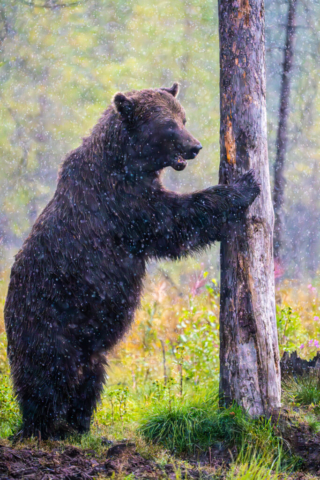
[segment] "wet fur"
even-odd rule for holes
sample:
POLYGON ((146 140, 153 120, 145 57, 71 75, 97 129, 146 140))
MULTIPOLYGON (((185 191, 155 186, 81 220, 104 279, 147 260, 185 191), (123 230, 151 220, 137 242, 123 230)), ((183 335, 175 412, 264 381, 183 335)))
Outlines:
POLYGON ((203 248, 219 239, 227 214, 246 208, 260 191, 251 172, 233 186, 219 186, 191 194, 181 195, 166 190, 161 183, 159 170, 145 171, 139 167, 130 168, 130 158, 144 150, 139 136, 143 126, 154 122, 154 112, 161 117, 183 117, 182 107, 170 92, 155 90, 127 93, 127 98, 135 98, 135 110, 120 112, 113 104, 107 109, 89 137, 84 140, 82 145, 67 156, 59 173, 58 184, 54 196, 37 220, 16 259, 12 269, 8 294, 5 307, 5 318, 8 340, 8 351, 15 391, 23 414, 23 436, 40 435, 44 438, 62 436, 70 428, 81 433, 89 430, 91 418, 102 391, 105 378, 106 353, 116 344, 130 325, 139 302, 147 261, 151 258, 164 258, 177 259, 203 248))

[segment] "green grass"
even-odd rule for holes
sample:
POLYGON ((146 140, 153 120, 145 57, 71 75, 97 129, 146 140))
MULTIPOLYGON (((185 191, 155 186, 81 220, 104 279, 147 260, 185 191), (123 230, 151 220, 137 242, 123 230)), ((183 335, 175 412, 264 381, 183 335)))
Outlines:
POLYGON ((297 405, 306 406, 313 405, 319 409, 320 407, 320 377, 317 375, 312 375, 310 374, 302 377, 292 378, 286 381, 283 385, 283 389, 284 395, 288 400, 297 405))
POLYGON ((312 433, 316 434, 320 432, 320 424, 319 417, 318 419, 315 415, 309 414, 307 414, 304 418, 304 419, 308 424, 312 432, 312 433))
POLYGON ((246 451, 242 450, 239 455, 236 461, 232 464, 230 469, 226 476, 226 480, 284 480, 288 477, 281 471, 282 457, 281 450, 278 456, 274 458, 266 451, 259 455, 255 450, 249 450, 246 451))
MULTIPOLYGON (((207 452, 210 446, 237 447, 238 451, 254 449, 258 452, 268 449, 271 458, 270 465, 282 449, 282 440, 275 436, 273 426, 266 418, 252 419, 237 404, 225 409, 219 406, 216 383, 210 383, 195 386, 192 382, 185 386, 185 393, 180 397, 178 384, 168 384, 166 388, 159 382, 147 382, 145 388, 135 391, 122 384, 107 387, 104 392, 102 402, 96 413, 90 434, 69 438, 67 442, 83 448, 90 448, 99 454, 105 450, 106 444, 102 439, 115 441, 127 438, 137 441, 142 436, 142 442, 158 456, 159 450, 164 449, 173 454, 187 454, 196 455, 201 452, 207 452)), ((4 438, 14 433, 20 428, 21 418, 17 404, 13 397, 9 377, 1 374, 0 399, 0 438, 4 438)), ((315 433, 320 429, 317 417, 310 414, 307 420, 315 433)), ((282 454, 284 465, 285 460, 282 454)))
POLYGON ((19 428, 21 424, 21 417, 18 405, 13 396, 11 384, 10 379, 8 375, 5 374, 0 376, 0 438, 5 438, 15 433, 19 428))
MULTIPOLYGON (((160 382, 146 382, 143 389, 133 390, 122 384, 111 385, 105 389, 102 400, 95 417, 90 434, 70 437, 61 443, 61 447, 72 444, 80 448, 95 450, 97 455, 104 456, 107 449, 106 439, 114 441, 126 439, 135 442, 137 450, 142 456, 164 464, 179 462, 184 463, 185 455, 197 455, 215 445, 225 448, 236 446, 240 454, 233 462, 225 480, 271 480, 286 479, 283 472, 294 469, 294 459, 289 460, 287 455, 283 452, 281 439, 275 436, 273 427, 267 419, 251 419, 237 404, 225 409, 218 406, 217 385, 213 382, 195 386, 192 382, 186 384, 183 396, 179 394, 179 385, 169 381, 166 387, 160 382)), ((0 438, 6 438, 20 429, 21 419, 17 404, 13 397, 9 377, 5 373, 1 376, 0 393, 0 438)), ((306 419, 315 432, 320 429, 316 414, 311 414, 306 419)), ((177 464, 176 478, 186 480, 186 474, 179 471, 179 464, 177 464)), ((125 478, 119 474, 114 480, 131 480, 130 476, 125 478)))
POLYGON ((186 453, 194 453, 198 450, 207 451, 210 446, 221 443, 229 447, 235 445, 241 449, 243 445, 264 449, 266 445, 276 452, 280 447, 280 440, 274 435, 272 426, 268 420, 264 419, 255 420, 251 418, 239 407, 235 405, 228 408, 219 408, 217 395, 213 393, 204 399, 205 395, 203 391, 197 396, 186 396, 171 403, 158 403, 149 414, 141 420, 140 432, 146 440, 157 443, 177 454, 186 453))

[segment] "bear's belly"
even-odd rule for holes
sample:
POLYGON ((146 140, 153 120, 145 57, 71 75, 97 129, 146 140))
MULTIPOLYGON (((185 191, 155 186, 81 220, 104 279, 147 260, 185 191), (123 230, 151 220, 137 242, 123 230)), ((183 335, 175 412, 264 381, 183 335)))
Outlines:
POLYGON ((145 271, 145 263, 143 259, 130 256, 123 251, 105 251, 98 256, 88 248, 78 256, 58 255, 47 255, 45 249, 36 255, 27 244, 19 254, 13 267, 5 314, 9 345, 13 353, 18 344, 20 349, 36 353, 38 343, 45 344, 48 351, 64 352, 64 345, 72 345, 85 356, 98 352, 105 352, 114 346, 120 339, 133 320, 135 311, 139 303, 145 271))
POLYGON ((65 323, 66 328, 73 330, 73 338, 81 348, 91 353, 106 351, 113 347, 121 338, 134 319, 134 313, 139 304, 142 288, 143 279, 145 272, 145 261, 135 258, 127 258, 123 265, 115 264, 111 261, 105 262, 101 265, 87 269, 82 278, 78 280, 77 288, 73 293, 74 303, 70 297, 70 303, 77 307, 70 310, 70 316, 65 323))

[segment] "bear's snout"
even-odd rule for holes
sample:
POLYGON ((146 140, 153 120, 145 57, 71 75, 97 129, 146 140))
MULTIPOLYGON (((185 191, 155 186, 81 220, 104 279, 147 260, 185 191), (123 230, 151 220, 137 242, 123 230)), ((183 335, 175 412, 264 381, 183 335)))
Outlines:
POLYGON ((189 156, 185 157, 187 159, 191 159, 195 158, 203 147, 202 147, 201 143, 198 143, 198 144, 190 148, 190 149, 187 155, 189 156))

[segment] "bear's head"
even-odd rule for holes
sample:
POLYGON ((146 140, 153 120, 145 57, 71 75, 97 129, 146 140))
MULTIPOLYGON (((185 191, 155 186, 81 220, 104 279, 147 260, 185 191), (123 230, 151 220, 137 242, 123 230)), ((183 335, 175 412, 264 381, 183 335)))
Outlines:
POLYGON ((159 171, 168 166, 180 171, 186 167, 187 161, 196 157, 202 147, 200 143, 188 131, 185 126, 186 122, 185 112, 177 99, 179 88, 178 82, 170 88, 149 89, 124 93, 118 93, 114 96, 113 104, 119 120, 127 134, 127 142, 124 168, 128 172, 134 172, 149 173, 159 171))

